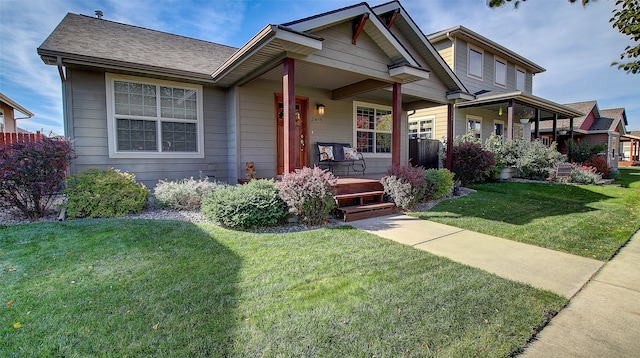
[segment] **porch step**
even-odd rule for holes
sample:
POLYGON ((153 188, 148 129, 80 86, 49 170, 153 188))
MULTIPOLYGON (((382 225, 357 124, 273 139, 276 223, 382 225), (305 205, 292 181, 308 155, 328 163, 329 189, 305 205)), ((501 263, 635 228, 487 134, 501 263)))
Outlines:
POLYGON ((374 203, 372 204, 358 205, 341 207, 337 208, 338 212, 339 212, 341 217, 345 222, 380 216, 387 215, 393 213, 395 205, 392 203, 374 203))
POLYGON ((344 206, 359 205, 363 205, 373 203, 380 203, 384 201, 383 199, 384 191, 364 191, 362 192, 336 195, 335 197, 336 203, 338 207, 344 206))

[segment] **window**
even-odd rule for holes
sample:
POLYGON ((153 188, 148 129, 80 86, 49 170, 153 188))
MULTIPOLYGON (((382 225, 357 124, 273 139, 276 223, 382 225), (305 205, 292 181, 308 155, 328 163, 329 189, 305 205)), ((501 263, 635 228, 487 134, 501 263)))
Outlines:
POLYGON ((366 153, 391 153, 392 125, 392 110, 388 107, 365 104, 355 104, 355 133, 356 137, 355 140, 358 151, 366 153))
POLYGON ((506 61, 504 61, 500 59, 496 59, 495 62, 495 84, 502 86, 506 86, 506 71, 507 65, 506 61))
POLYGON ((433 129, 435 118, 435 116, 428 116, 430 117, 417 118, 409 120, 409 139, 433 139, 433 129))
POLYGON ((107 74, 107 86, 109 141, 110 157, 134 158, 141 157, 164 157, 199 158, 203 157, 202 92, 203 87, 164 81, 155 81, 127 76, 118 76, 107 74))
POLYGON ((525 89, 525 81, 526 75, 525 71, 518 68, 517 70, 516 68, 516 90, 520 91, 524 91, 525 89))
POLYGON ((494 122, 494 134, 498 136, 502 136, 504 133, 504 121, 500 121, 496 120, 494 122))
POLYGON ((516 139, 524 139, 524 125, 520 124, 514 124, 513 133, 513 138, 516 139))
POLYGON ((482 79, 483 65, 483 52, 474 48, 470 47, 468 55, 468 75, 482 79))
POLYGON ((475 138, 480 139, 482 138, 482 119, 478 117, 474 117, 468 116, 467 119, 467 133, 469 133, 473 134, 475 138))

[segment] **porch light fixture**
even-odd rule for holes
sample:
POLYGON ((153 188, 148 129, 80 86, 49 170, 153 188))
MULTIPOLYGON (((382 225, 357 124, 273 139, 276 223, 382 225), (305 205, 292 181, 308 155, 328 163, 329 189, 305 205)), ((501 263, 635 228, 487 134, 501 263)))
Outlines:
POLYGON ((318 112, 319 115, 324 115, 325 111, 325 105, 324 105, 321 103, 320 103, 316 105, 318 112))

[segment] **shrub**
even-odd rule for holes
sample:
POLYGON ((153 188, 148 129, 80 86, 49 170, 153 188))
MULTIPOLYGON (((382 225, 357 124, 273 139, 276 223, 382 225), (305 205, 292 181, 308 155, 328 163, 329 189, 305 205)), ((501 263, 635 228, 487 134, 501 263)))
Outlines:
POLYGON ((210 192, 203 198, 201 211, 207 219, 228 227, 242 229, 275 225, 287 215, 287 209, 286 205, 279 196, 277 187, 272 180, 262 179, 253 180, 246 184, 226 187, 210 192))
POLYGON ((593 167, 597 170, 595 171, 603 176, 601 177, 609 177, 611 171, 611 167, 608 165, 607 160, 606 158, 600 156, 594 155, 588 160, 584 163, 587 166, 593 167))
POLYGON ((573 163, 579 163, 581 164, 586 162, 594 156, 602 152, 606 152, 607 148, 607 143, 601 143, 592 145, 585 141, 579 141, 575 142, 571 141, 568 141, 568 160, 573 163))
POLYGON ((496 161, 496 166, 500 169, 509 166, 515 165, 517 158, 520 156, 520 152, 522 148, 521 144, 522 140, 509 140, 505 141, 503 136, 492 134, 485 142, 483 147, 484 149, 493 153, 496 161))
POLYGON ((319 225, 325 222, 329 213, 335 206, 334 196, 335 192, 336 179, 331 172, 316 167, 312 169, 305 167, 294 172, 285 174, 280 182, 275 183, 279 189, 279 196, 288 206, 289 212, 300 217, 303 221, 309 225, 319 225))
POLYGON ((418 202, 413 194, 413 190, 411 184, 404 180, 394 175, 389 175, 382 178, 381 181, 384 189, 384 193, 392 200, 397 207, 405 209, 410 209, 418 202))
POLYGON ((603 178, 597 173, 595 168, 587 166, 574 166, 571 172, 571 182, 579 184, 596 184, 603 178))
POLYGON ((67 167, 74 158, 73 150, 69 141, 51 139, 46 137, 37 142, 20 142, 0 147, 0 198, 4 199, 8 204, 20 210, 31 222, 47 215, 55 198, 64 187, 67 167))
POLYGON ((404 182, 409 184, 411 187, 411 194, 414 198, 412 201, 414 204, 423 200, 427 188, 424 179, 424 167, 415 167, 408 165, 404 166, 396 165, 392 165, 387 170, 387 176, 394 176, 404 182))
POLYGON ((160 206, 181 210, 196 210, 200 208, 203 197, 210 192, 226 186, 224 183, 212 182, 205 177, 197 180, 192 177, 191 178, 169 181, 160 180, 154 190, 154 197, 160 206))
POLYGON ((427 189, 425 193, 425 200, 432 200, 439 199, 448 195, 451 191, 453 187, 454 181, 453 182, 454 174, 446 169, 429 169, 424 172, 424 178, 427 189))
POLYGON ((496 164, 493 153, 483 149, 481 145, 476 142, 466 141, 452 147, 452 170, 455 174, 455 178, 460 181, 463 186, 471 183, 480 183, 485 181, 492 175, 492 171, 496 164))
POLYGON ((520 141, 519 144, 521 147, 519 156, 516 161, 515 166, 520 172, 522 177, 535 180, 544 180, 548 178, 552 170, 561 162, 565 161, 565 156, 560 153, 556 150, 556 142, 552 143, 552 145, 548 147, 538 139, 533 141, 520 141))
POLYGON ((70 176, 68 182, 68 186, 65 192, 67 196, 67 214, 70 218, 83 217, 97 217, 106 218, 123 216, 127 214, 140 213, 145 205, 150 191, 141 183, 137 183, 134 173, 125 172, 112 168, 101 170, 93 168, 70 176))

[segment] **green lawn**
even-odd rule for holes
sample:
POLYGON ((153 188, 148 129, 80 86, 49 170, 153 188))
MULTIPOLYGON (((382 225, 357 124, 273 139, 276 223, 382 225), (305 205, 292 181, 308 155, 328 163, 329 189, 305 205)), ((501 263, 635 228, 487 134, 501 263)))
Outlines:
POLYGON ((506 356, 519 351, 534 332, 567 302, 562 297, 507 280, 347 227, 329 228, 290 234, 259 234, 231 231, 212 226, 170 221, 124 220, 88 220, 0 227, 0 357, 65 356, 206 356, 267 357, 314 356, 326 357, 467 356, 506 356))
POLYGON ((574 254, 606 261, 621 247, 640 226, 640 168, 621 168, 618 183, 624 187, 604 186, 589 186, 555 185, 531 183, 495 183, 471 186, 479 192, 464 197, 445 201, 428 211, 412 213, 417 217, 487 234, 574 254))

